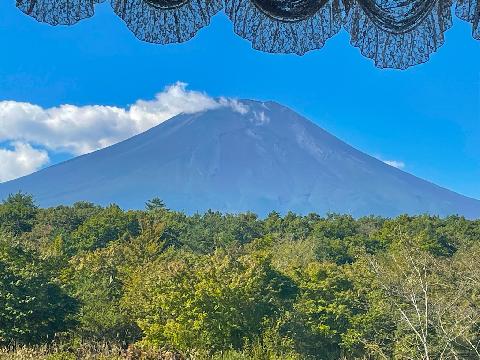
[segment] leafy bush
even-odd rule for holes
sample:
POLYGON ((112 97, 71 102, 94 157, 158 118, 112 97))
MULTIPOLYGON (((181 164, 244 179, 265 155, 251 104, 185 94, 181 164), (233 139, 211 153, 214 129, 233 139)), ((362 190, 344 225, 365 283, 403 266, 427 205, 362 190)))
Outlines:
POLYGON ((74 324, 71 316, 76 310, 77 304, 75 300, 66 294, 62 288, 52 279, 47 266, 34 252, 27 250, 16 244, 13 239, 1 238, 0 244, 0 344, 8 344, 13 342, 21 344, 34 344, 53 340, 56 334, 71 329, 74 324))

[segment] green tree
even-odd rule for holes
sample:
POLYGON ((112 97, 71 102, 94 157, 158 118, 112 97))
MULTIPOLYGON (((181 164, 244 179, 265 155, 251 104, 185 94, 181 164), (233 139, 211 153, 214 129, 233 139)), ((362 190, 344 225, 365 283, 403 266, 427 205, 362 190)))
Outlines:
POLYGON ((33 231, 37 230, 37 232, 49 232, 50 236, 54 237, 60 234, 66 235, 74 231, 87 220, 101 211, 101 207, 96 206, 93 204, 85 202, 78 202, 71 206, 63 206, 63 205, 47 209, 39 209, 37 216, 36 227, 39 229, 33 229, 33 231))
POLYGON ((105 248, 101 248, 91 252, 82 252, 70 260, 69 266, 64 272, 62 278, 71 296, 79 300, 81 306, 77 318, 78 322, 77 333, 81 338, 99 341, 106 341, 127 344, 139 338, 139 329, 129 315, 123 311, 120 305, 120 300, 123 294, 123 284, 125 280, 125 272, 131 260, 128 255, 130 251, 125 243, 111 243, 105 248))
POLYGON ((163 210, 168 211, 165 204, 160 198, 156 197, 146 202, 146 205, 145 206, 147 211, 156 211, 163 210))
POLYGON ((104 247, 110 242, 118 239, 124 236, 134 236, 138 234, 140 230, 137 215, 133 212, 125 212, 116 205, 110 205, 89 218, 73 232, 69 238, 70 243, 68 245, 71 253, 76 253, 79 251, 86 251, 104 247))
POLYGON ((294 306, 296 312, 292 320, 292 332, 296 341, 297 351, 303 354, 319 359, 325 360, 330 359, 334 360, 341 358, 343 354, 342 339, 351 327, 351 322, 354 316, 362 310, 358 306, 358 301, 353 283, 343 268, 332 263, 322 262, 312 262, 301 272, 297 272, 296 281, 300 289, 300 295, 294 306))
POLYGON ((183 350, 194 348, 212 350, 225 350, 231 348, 241 348, 245 339, 254 339, 262 333, 265 319, 276 317, 281 307, 289 302, 296 293, 296 288, 289 280, 272 269, 269 261, 266 257, 254 254, 237 257, 221 251, 207 256, 187 256, 162 259, 135 273, 125 295, 124 305, 136 316, 138 324, 145 334, 144 343, 156 345, 169 344, 183 350))
POLYGON ((369 301, 367 315, 363 320, 376 318, 377 325, 373 326, 368 321, 363 323, 363 335, 359 337, 362 343, 375 352, 384 356, 403 359, 469 359, 480 358, 479 336, 480 312, 479 308, 480 274, 478 267, 473 265, 473 259, 480 255, 478 247, 471 248, 468 252, 457 253, 454 257, 434 256, 429 250, 416 247, 416 240, 375 256, 368 256, 355 268, 371 281, 367 295, 369 301), (390 328, 390 335, 385 336, 385 328, 380 327, 382 317, 390 328), (383 315, 378 317, 379 309, 383 309, 383 315))
POLYGON ((72 328, 75 323, 71 320, 78 306, 73 298, 69 297, 59 285, 53 280, 49 270, 48 264, 44 263, 34 252, 24 249, 13 241, 2 238, 0 244, 0 343, 5 344, 15 343, 20 344, 36 344, 53 340, 57 333, 66 331, 72 328))
POLYGON ((0 205, 0 230, 16 235, 31 231, 34 224, 38 208, 34 202, 32 196, 24 194, 19 192, 20 193, 9 195, 0 205))
POLYGON ((393 219, 387 220, 383 225, 376 235, 384 246, 404 246, 408 244, 418 249, 427 251, 436 256, 451 256, 457 249, 455 242, 444 229, 444 220, 437 217, 425 215, 417 216, 411 216, 403 215, 393 219))

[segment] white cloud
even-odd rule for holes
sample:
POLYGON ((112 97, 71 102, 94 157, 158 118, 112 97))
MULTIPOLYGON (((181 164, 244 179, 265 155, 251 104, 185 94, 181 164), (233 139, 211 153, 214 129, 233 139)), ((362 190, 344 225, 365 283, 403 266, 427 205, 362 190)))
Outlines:
POLYGON ((395 160, 381 160, 385 163, 396 168, 401 169, 405 168, 405 163, 401 161, 395 160))
POLYGON ((15 178, 29 174, 41 168, 49 162, 49 158, 48 153, 44 150, 35 149, 28 144, 20 142, 11 142, 12 149, 0 149, 0 182, 11 180, 15 178))
POLYGON ((25 144, 36 144, 52 151, 63 151, 76 155, 87 153, 121 141, 159 124, 180 113, 194 113, 225 106, 229 106, 236 111, 243 114, 248 111, 248 107, 235 100, 222 98, 215 99, 202 92, 186 90, 187 85, 180 82, 165 88, 163 92, 158 93, 153 100, 139 100, 129 107, 124 108, 112 106, 94 105, 85 106, 63 105, 46 109, 34 104, 12 101, 0 101, 0 142, 9 141, 19 141, 25 144))
POLYGON ((259 112, 255 112, 255 111, 253 112, 254 118, 253 120, 255 124, 260 125, 264 125, 269 123, 270 121, 270 119, 263 111, 259 112))
POLYGON ((381 161, 390 166, 400 169, 404 169, 406 165, 403 161, 397 160, 386 160, 380 156, 378 155, 374 155, 375 157, 376 158, 381 161))
POLYGON ((228 106, 232 108, 235 111, 243 115, 245 114, 249 111, 249 107, 235 99, 220 98, 220 104, 223 106, 228 106))

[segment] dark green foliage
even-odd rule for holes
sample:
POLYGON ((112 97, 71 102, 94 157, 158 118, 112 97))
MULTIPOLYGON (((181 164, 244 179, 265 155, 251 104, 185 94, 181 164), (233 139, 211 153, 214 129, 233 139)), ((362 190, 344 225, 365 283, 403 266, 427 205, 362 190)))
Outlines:
POLYGON ((114 205, 104 208, 87 203, 38 210, 30 196, 18 194, 10 197, 0 205, 0 227, 3 238, 0 249, 0 342, 22 344, 48 342, 61 332, 74 341, 92 341, 125 346, 132 343, 145 347, 166 347, 208 356, 246 356, 253 359, 409 359, 442 358, 475 358, 479 343, 480 273, 477 260, 480 255, 480 221, 470 221, 460 217, 403 216, 393 219, 370 217, 356 219, 346 215, 331 214, 327 216, 270 213, 264 220, 251 213, 233 215, 210 211, 192 216, 169 210, 159 198, 149 200, 144 211, 125 211, 114 205), (418 304, 429 304, 425 310, 418 304), (427 328, 426 335, 418 337, 427 328))
POLYGON ((134 236, 139 233, 139 226, 138 221, 134 213, 124 212, 116 205, 111 205, 90 217, 71 234, 70 241, 70 246, 73 252, 92 250, 105 247, 108 243, 121 237, 130 235, 134 236))
POLYGON ((330 263, 315 263, 310 264, 298 278, 301 294, 295 305, 299 320, 301 331, 295 331, 299 352, 323 359, 339 359, 342 353, 342 338, 350 328, 353 316, 361 311, 358 307, 354 286, 351 280, 342 268, 330 263), (321 348, 317 344, 322 344, 321 348))
POLYGON ((67 235, 73 232, 87 220, 102 210, 101 208, 90 203, 84 202, 79 202, 71 206, 60 206, 49 209, 39 209, 36 223, 44 228, 47 228, 51 235, 54 236, 62 234, 67 235))
MULTIPOLYGON (((403 215, 400 217, 386 221, 376 236, 386 245, 401 246, 413 241, 414 245, 437 256, 450 256, 456 251, 457 247, 455 236, 457 230, 449 233, 444 231, 444 227, 452 227, 459 230, 461 224, 457 223, 454 217, 443 220, 437 217, 433 217, 425 215, 414 217, 403 215)), ((473 237, 467 235, 462 241, 470 239, 474 239, 476 235, 472 233, 473 237)))
POLYGON ((53 280, 46 264, 36 254, 17 245, 10 239, 1 238, 0 243, 0 344, 9 344, 13 342, 24 344, 32 344, 54 340, 55 334, 71 329, 73 324, 71 316, 76 311, 77 305, 76 301, 67 295, 59 285, 53 280))
POLYGON ((139 335, 138 328, 132 318, 123 311, 119 303, 123 293, 123 286, 124 274, 122 274, 122 266, 125 266, 128 260, 128 254, 118 245, 80 254, 72 258, 68 267, 64 270, 63 279, 67 286, 70 294, 81 302, 82 306, 81 311, 78 315, 78 324, 77 331, 82 337, 102 341, 111 341, 123 344, 136 340, 139 335))
POLYGON ((156 197, 147 202, 145 207, 147 211, 157 211, 168 210, 165 204, 160 198, 156 197))
POLYGON ((280 315, 286 307, 290 307, 297 294, 297 289, 291 280, 275 271, 271 266, 269 259, 260 253, 243 254, 230 254, 223 251, 218 251, 210 256, 175 256, 160 259, 134 274, 132 283, 127 287, 127 295, 124 299, 124 304, 135 316, 145 335, 145 341, 156 345, 169 344, 183 350, 191 348, 205 348, 215 350, 225 350, 232 347, 240 350, 247 340, 253 340, 261 335, 267 319, 273 320, 280 315))
POLYGON ((10 196, 0 204, 0 230, 15 235, 19 235, 32 229, 37 211, 37 207, 34 202, 32 197, 21 193, 18 193, 10 196))

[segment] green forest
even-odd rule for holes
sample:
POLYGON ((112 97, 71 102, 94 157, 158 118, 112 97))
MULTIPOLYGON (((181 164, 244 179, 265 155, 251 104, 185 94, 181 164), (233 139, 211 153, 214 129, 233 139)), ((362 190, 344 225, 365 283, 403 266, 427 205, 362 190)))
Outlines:
POLYGON ((358 218, 337 214, 300 216, 293 213, 283 215, 273 212, 263 219, 252 213, 226 214, 210 211, 203 214, 188 215, 170 209, 158 198, 147 201, 144 210, 126 211, 115 205, 104 207, 85 202, 45 209, 38 207, 31 196, 19 192, 0 203, 0 359, 223 359, 227 360, 258 359, 480 359, 480 220, 470 220, 457 216, 442 218, 425 215, 392 218, 368 217, 358 218))

